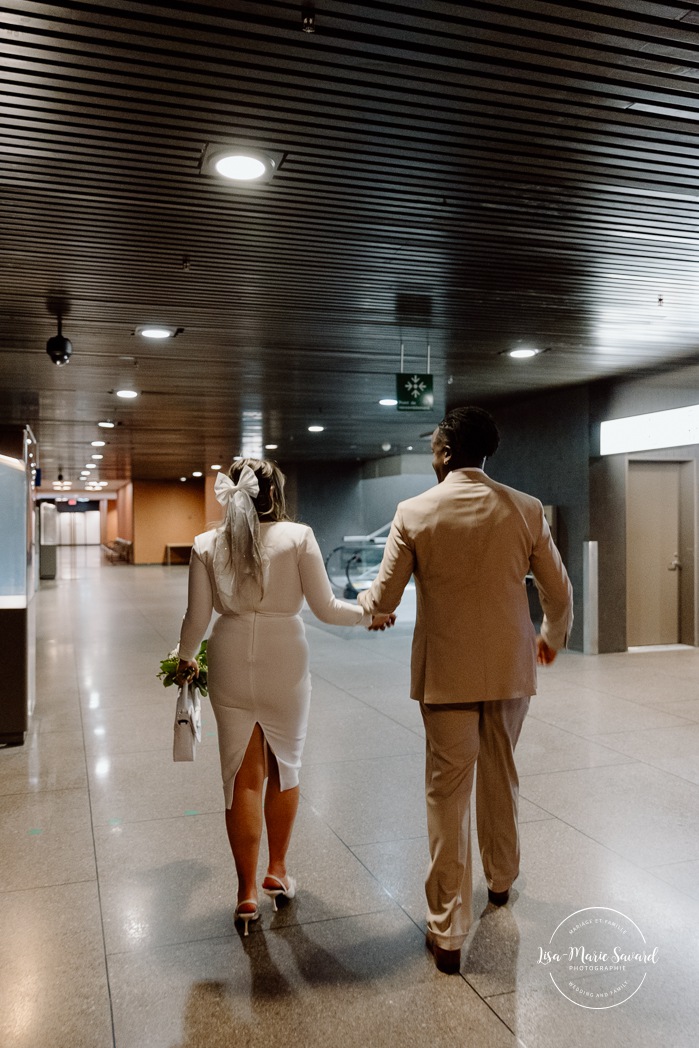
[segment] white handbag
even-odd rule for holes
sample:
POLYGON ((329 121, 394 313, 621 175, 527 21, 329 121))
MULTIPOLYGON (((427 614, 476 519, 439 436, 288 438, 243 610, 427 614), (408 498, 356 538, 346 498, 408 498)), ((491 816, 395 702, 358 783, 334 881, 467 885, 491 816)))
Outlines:
POLYGON ((173 755, 173 760, 177 762, 194 761, 197 743, 201 741, 201 705, 198 690, 189 683, 185 683, 179 690, 177 700, 174 728, 173 755))

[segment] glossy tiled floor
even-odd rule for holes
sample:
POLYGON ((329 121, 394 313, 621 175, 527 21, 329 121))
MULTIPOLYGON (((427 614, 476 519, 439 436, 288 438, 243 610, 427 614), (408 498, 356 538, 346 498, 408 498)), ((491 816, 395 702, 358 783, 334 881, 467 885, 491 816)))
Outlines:
POLYGON ((95 550, 63 551, 57 582, 43 583, 38 598, 38 700, 26 746, 0 751, 0 1045, 15 1048, 217 1048, 232 1046, 468 1046, 543 1048, 693 1048, 699 1041, 699 692, 699 652, 691 650, 590 657, 566 653, 542 676, 521 741, 523 869, 510 903, 503 911, 487 907, 485 887, 476 857, 476 921, 459 977, 441 976, 423 949, 423 881, 427 853, 422 788, 422 727, 417 706, 407 698, 408 626, 380 635, 308 625, 314 668, 313 711, 302 778, 302 802, 290 862, 300 884, 299 898, 276 916, 269 906, 245 942, 231 926, 235 883, 225 840, 213 720, 205 708, 204 741, 194 765, 173 765, 170 749, 173 696, 154 677, 158 660, 175 643, 185 602, 186 570, 101 565, 95 550), (659 958, 639 992, 622 1006, 601 1011, 577 1007, 558 993, 536 957, 565 916, 590 905, 617 908, 637 923, 659 958))

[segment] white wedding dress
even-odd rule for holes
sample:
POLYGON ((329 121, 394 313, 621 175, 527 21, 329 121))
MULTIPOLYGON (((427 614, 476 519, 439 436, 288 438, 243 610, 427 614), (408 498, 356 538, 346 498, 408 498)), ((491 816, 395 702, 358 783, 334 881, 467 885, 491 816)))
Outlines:
POLYGON ((256 723, 260 724, 267 743, 277 759, 282 790, 297 786, 307 726, 311 688, 308 647, 301 612, 304 596, 313 613, 323 622, 339 625, 369 625, 372 617, 358 605, 334 598, 315 536, 309 526, 288 522, 259 523, 264 569, 264 594, 244 583, 236 590, 236 612, 228 611, 218 590, 214 569, 215 529, 195 537, 189 572, 188 606, 182 625, 179 650, 181 659, 193 660, 208 628, 213 611, 219 612, 208 645, 209 695, 217 722, 225 805, 231 807, 234 781, 256 723))

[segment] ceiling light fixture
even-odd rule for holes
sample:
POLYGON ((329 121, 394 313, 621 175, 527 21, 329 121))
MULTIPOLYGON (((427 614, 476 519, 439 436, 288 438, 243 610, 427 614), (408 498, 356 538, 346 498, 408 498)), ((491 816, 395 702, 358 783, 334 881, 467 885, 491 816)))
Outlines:
POLYGON ((308 432, 314 433, 318 433, 323 432, 325 427, 321 425, 309 425, 308 428, 308 432))
POLYGON ((100 427, 109 429, 115 428, 115 423, 112 421, 101 421, 96 424, 100 427))
POLYGON ((141 325, 136 327, 135 333, 143 337, 156 340, 174 337, 183 329, 168 325, 151 324, 149 325, 141 325))
POLYGON ((216 171, 224 177, 240 181, 254 181, 266 173, 266 165, 264 161, 254 156, 242 154, 236 154, 220 158, 215 164, 216 171))
POLYGON ((96 441, 91 441, 91 446, 94 447, 104 447, 106 443, 105 441, 99 440, 94 440, 96 441))
POLYGON ((378 401, 380 406, 397 406, 398 401, 395 398, 383 398, 378 401))
POLYGON ((104 456, 101 454, 94 454, 90 457, 94 460, 102 460, 104 456))
POLYGON ((215 471, 217 471, 221 469, 222 468, 221 464, 212 464, 210 468, 215 471))
POLYGON ((526 359, 531 358, 539 354, 539 350, 531 348, 519 348, 507 352, 507 355, 515 359, 526 359))
POLYGON ((270 443, 265 445, 265 449, 268 450, 277 450, 279 445, 274 443, 270 443))
POLYGON ((201 162, 201 170, 203 174, 216 175, 244 184, 258 184, 270 182, 284 158, 284 153, 262 150, 242 144, 209 144, 204 151, 201 162))
POLYGON ((192 476, 196 478, 202 477, 202 475, 203 475, 201 471, 193 471, 192 476))
POLYGON ((117 396, 123 399, 132 399, 138 397, 138 392, 130 389, 123 389, 115 391, 117 396))
POLYGON ((625 417, 601 422, 600 431, 600 452, 601 456, 694 445, 699 444, 699 405, 691 405, 685 407, 658 411, 635 416, 625 417))

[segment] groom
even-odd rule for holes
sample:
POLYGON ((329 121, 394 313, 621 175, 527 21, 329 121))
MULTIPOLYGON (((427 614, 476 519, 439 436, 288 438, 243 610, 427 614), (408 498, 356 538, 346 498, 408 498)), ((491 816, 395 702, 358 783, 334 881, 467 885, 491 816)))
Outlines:
POLYGON ((426 732, 426 807, 431 861, 426 881, 428 945, 441 972, 456 973, 460 969, 461 948, 472 922, 470 803, 475 771, 477 833, 490 902, 499 907, 508 901, 510 886, 519 873, 518 778, 513 755, 536 683, 536 663, 550 664, 566 641, 572 624, 572 589, 538 499, 490 480, 482 467, 498 446, 499 434, 492 416, 477 407, 452 409, 432 434, 433 465, 438 485, 398 505, 376 581, 357 598, 373 616, 371 629, 382 629, 389 621, 412 574, 416 580, 417 614, 411 657, 411 697, 419 701, 426 732), (524 578, 531 571, 545 612, 540 637, 534 636, 524 578))

